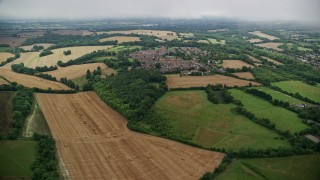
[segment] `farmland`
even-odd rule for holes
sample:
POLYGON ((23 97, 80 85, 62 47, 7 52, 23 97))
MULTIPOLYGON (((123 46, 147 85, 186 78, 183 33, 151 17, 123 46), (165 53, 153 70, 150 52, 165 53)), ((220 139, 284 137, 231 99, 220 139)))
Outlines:
POLYGON ((95 70, 100 66, 101 70, 107 69, 107 66, 103 63, 91 63, 89 64, 74 65, 65 67, 59 67, 57 70, 46 72, 46 74, 49 74, 57 78, 58 79, 66 77, 68 79, 75 79, 80 77, 86 75, 87 70, 90 70, 91 72, 95 70))
POLYGON ((7 60, 7 58, 14 57, 15 55, 10 53, 4 52, 0 52, 0 63, 7 60))
POLYGON ((134 132, 129 131, 126 127, 127 122, 125 118, 107 105, 93 92, 82 93, 65 95, 61 94, 36 94, 36 97, 43 112, 56 143, 57 148, 59 155, 65 166, 65 174, 72 179, 99 179, 103 178, 114 179, 132 178, 137 179, 166 179, 170 178, 179 179, 197 179, 202 176, 205 172, 213 170, 221 161, 224 155, 220 153, 199 149, 168 140, 134 132))
POLYGON ((260 63, 262 61, 252 56, 248 55, 247 56, 254 62, 256 62, 260 63))
POLYGON ((225 40, 219 40, 212 38, 208 38, 208 41, 213 44, 225 44, 225 40))
POLYGON ((4 79, 1 77, 0 78, 0 85, 7 84, 9 83, 4 79))
POLYGON ((268 57, 263 56, 261 57, 272 63, 276 65, 283 65, 283 63, 277 61, 268 57))
POLYGON ((278 51, 282 51, 282 49, 278 47, 281 45, 283 45, 283 43, 267 42, 269 43, 254 44, 257 46, 269 49, 272 49, 278 51))
POLYGON ((214 146, 215 147, 231 149, 240 149, 241 147, 260 148, 272 147, 276 148, 280 146, 289 146, 288 142, 280 139, 279 135, 256 124, 243 116, 231 114, 231 109, 236 106, 233 104, 213 104, 207 100, 207 96, 205 91, 195 90, 191 91, 172 91, 167 93, 156 102, 155 109, 160 112, 165 114, 170 118, 174 133, 181 135, 189 139, 193 142, 206 147, 214 146))
POLYGON ((247 40, 251 43, 257 43, 264 42, 260 39, 256 38, 252 39, 247 40))
POLYGON ((288 130, 292 133, 301 131, 308 127, 308 126, 302 123, 300 118, 298 118, 297 114, 283 108, 275 106, 268 102, 262 99, 252 95, 236 89, 232 89, 228 91, 230 91, 232 96, 241 101, 246 109, 251 112, 259 118, 267 118, 272 122, 276 124, 276 128, 278 128, 284 130, 288 130))
POLYGON ((306 97, 314 101, 319 102, 320 102, 320 89, 319 84, 316 86, 312 86, 304 83, 300 81, 283 81, 281 82, 275 82, 271 84, 274 86, 276 86, 280 88, 285 91, 292 93, 296 93, 298 92, 301 96, 306 97))
POLYGON ((0 36, 0 44, 9 44, 11 48, 12 47, 16 47, 21 46, 21 45, 27 38, 14 37, 10 36, 0 36))
POLYGON ((3 179, 30 178, 31 174, 31 168, 30 170, 31 165, 35 159, 36 143, 37 142, 31 141, 17 140, 15 141, 0 141, 0 178, 3 179))
POLYGON ((15 64, 24 63, 25 66, 31 68, 47 66, 56 66, 58 61, 66 62, 72 59, 74 59, 73 60, 91 52, 101 50, 109 49, 112 46, 78 46, 76 47, 69 47, 56 49, 52 50, 53 54, 41 57, 39 57, 40 52, 32 52, 22 53, 20 58, 19 58, 11 63, 9 63, 4 66, 9 67, 11 66, 11 64, 15 64), (67 56, 62 53, 67 50, 71 50, 71 54, 67 56))
POLYGON ((141 41, 140 38, 141 37, 137 37, 123 36, 112 36, 114 37, 104 38, 99 40, 99 42, 114 41, 118 41, 118 44, 125 42, 134 42, 141 41))
POLYGON ((243 66, 248 67, 253 67, 253 66, 240 60, 223 60, 222 67, 226 68, 230 68, 235 69, 242 68, 243 66))
POLYGON ((230 87, 237 86, 248 86, 250 82, 253 85, 259 85, 261 84, 255 82, 243 80, 227 76, 220 75, 206 76, 183 76, 181 77, 177 75, 168 75, 167 78, 167 84, 170 89, 173 88, 181 88, 200 87, 204 87, 208 85, 209 84, 215 85, 216 84, 225 84, 225 85, 230 87))
POLYGON ((236 73, 232 73, 235 75, 240 78, 243 78, 249 80, 254 80, 254 79, 253 75, 249 72, 240 72, 236 73))
POLYGON ((0 110, 1 108, 0 115, 0 134, 7 132, 7 130, 11 127, 12 115, 12 101, 11 101, 13 94, 12 92, 0 92, 0 110))
POLYGON ((52 31, 52 33, 62 35, 79 35, 84 36, 91 35, 94 33, 87 30, 75 30, 69 29, 71 30, 60 30, 52 31))
POLYGON ((39 43, 41 44, 35 44, 26 46, 22 46, 18 47, 21 48, 27 51, 28 51, 32 50, 33 46, 37 45, 38 46, 43 46, 44 48, 45 49, 55 44, 45 43, 39 43))
POLYGON ((260 31, 255 31, 253 32, 248 32, 251 34, 264 38, 271 40, 279 39, 277 37, 273 36, 263 33, 260 31))
POLYGON ((32 88, 32 87, 36 87, 42 89, 46 89, 50 88, 54 90, 66 90, 71 89, 65 85, 58 82, 56 82, 44 79, 34 76, 24 74, 16 73, 7 68, 0 68, 0 76, 4 77, 5 78, 9 81, 11 82, 15 82, 24 86, 32 88))
POLYGON ((314 154, 312 155, 305 155, 288 157, 274 158, 247 159, 238 159, 234 160, 230 166, 221 174, 215 179, 219 180, 240 179, 288 179, 297 180, 304 179, 315 180, 319 178, 320 176, 319 168, 320 164, 320 154, 314 154))

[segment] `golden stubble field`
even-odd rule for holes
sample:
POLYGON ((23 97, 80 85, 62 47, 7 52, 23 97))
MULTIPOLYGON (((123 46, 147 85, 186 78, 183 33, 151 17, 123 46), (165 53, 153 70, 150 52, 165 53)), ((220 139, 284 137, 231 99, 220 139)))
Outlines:
POLYGON ((282 51, 281 47, 280 49, 279 46, 283 45, 283 43, 269 42, 268 43, 254 44, 257 46, 269 49, 272 49, 278 51, 282 51))
POLYGON ((123 36, 114 36, 112 37, 104 38, 99 40, 99 42, 115 41, 115 40, 119 42, 117 43, 130 42, 136 42, 141 41, 140 37, 123 36))
POLYGON ((0 52, 0 63, 1 63, 7 60, 7 58, 14 57, 15 55, 11 53, 5 52, 0 52))
POLYGON ((74 47, 67 47, 63 48, 55 49, 52 50, 53 54, 47 56, 39 57, 40 52, 33 52, 21 53, 21 57, 14 61, 5 65, 6 66, 11 68, 11 64, 15 64, 24 63, 25 66, 31 68, 47 66, 53 66, 57 65, 57 62, 61 60, 62 62, 66 62, 72 59, 74 59, 73 60, 82 56, 86 54, 88 54, 94 51, 103 50, 111 48, 113 46, 78 46, 74 47), (67 50, 71 50, 71 54, 66 56, 62 53, 67 50))
POLYGON ((242 68, 243 66, 247 67, 251 67, 252 68, 253 66, 247 63, 240 60, 223 60, 222 67, 225 68, 230 68, 235 69, 242 68))
POLYGON ((263 33, 260 31, 255 31, 253 32, 248 32, 251 34, 261 37, 271 40, 280 39, 274 36, 263 33))
POLYGON ((240 78, 242 78, 250 80, 254 80, 255 79, 253 75, 249 72, 240 72, 236 73, 231 73, 233 74, 240 78))
POLYGON ((221 163, 224 154, 216 152, 204 150, 179 143, 169 140, 135 132, 128 130, 126 126, 127 122, 125 118, 107 105, 93 92, 87 92, 75 94, 36 94, 36 98, 47 121, 53 136, 56 141, 56 145, 63 174, 69 179, 162 179, 199 179, 205 172, 212 171, 221 163))
POLYGON ((167 78, 167 82, 166 82, 169 88, 169 89, 174 88, 181 88, 200 87, 204 87, 211 83, 211 85, 222 84, 230 87, 237 86, 248 86, 250 82, 253 85, 261 85, 260 83, 249 81, 244 80, 222 75, 204 76, 186 76, 172 75, 168 75, 167 78))

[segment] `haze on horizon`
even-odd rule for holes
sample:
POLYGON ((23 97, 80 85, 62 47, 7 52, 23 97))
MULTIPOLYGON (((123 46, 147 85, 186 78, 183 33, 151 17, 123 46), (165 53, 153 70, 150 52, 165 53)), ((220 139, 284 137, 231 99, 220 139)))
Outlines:
POLYGON ((54 19, 74 20, 87 19, 118 18, 146 18, 150 17, 179 18, 223 17, 240 19, 245 20, 272 21, 276 21, 289 20, 310 22, 320 24, 320 0, 228 0, 162 0, 160 1, 150 0, 92 0, 83 2, 78 0, 27 0, 0 0, 0 20, 16 20, 39 19, 37 20, 54 19))

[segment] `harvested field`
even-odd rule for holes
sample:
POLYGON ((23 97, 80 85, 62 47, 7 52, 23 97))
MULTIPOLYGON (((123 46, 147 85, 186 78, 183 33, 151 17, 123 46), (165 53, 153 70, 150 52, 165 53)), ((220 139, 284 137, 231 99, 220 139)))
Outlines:
POLYGON ((262 66, 262 64, 260 63, 254 63, 255 66, 262 66))
POLYGON ((41 44, 35 44, 26 46, 22 46, 18 47, 21 48, 27 51, 33 50, 32 49, 34 45, 43 46, 44 48, 45 49, 55 44, 45 43, 39 43, 41 44))
POLYGON ((249 72, 240 72, 236 73, 231 73, 233 74, 240 78, 248 79, 249 80, 254 80, 255 79, 251 73, 249 72))
POLYGON ((192 33, 179 33, 179 37, 180 36, 187 38, 194 37, 194 34, 192 33))
POLYGON ((262 61, 252 56, 245 54, 254 62, 262 63, 260 62, 262 61))
POLYGON ((136 42, 141 41, 140 38, 141 37, 137 37, 123 36, 113 36, 115 37, 111 37, 100 39, 99 42, 114 41, 118 41, 118 45, 119 43, 128 42, 136 42))
POLYGON ((47 66, 56 66, 58 61, 66 62, 72 59, 76 59, 86 54, 92 53, 90 52, 101 50, 108 49, 113 46, 77 46, 75 47, 67 47, 63 48, 55 49, 52 50, 53 54, 47 56, 39 57, 40 52, 33 52, 21 53, 21 57, 18 59, 12 62, 5 65, 7 67, 11 67, 11 64, 16 64, 23 63, 27 67, 34 68, 38 66, 40 67, 47 66), (67 56, 64 55, 63 52, 68 50, 71 50, 71 54, 67 56))
POLYGON ((78 78, 85 75, 88 69, 92 72, 93 71, 99 67, 103 70, 107 68, 107 66, 103 63, 90 63, 92 64, 87 64, 75 65, 64 67, 60 67, 56 70, 47 72, 45 73, 55 77, 58 79, 66 77, 68 79, 73 79, 78 78))
POLYGON ((219 165, 224 155, 220 153, 199 149, 169 140, 129 131, 126 126, 126 119, 117 112, 104 103, 94 92, 85 92, 87 93, 69 94, 36 94, 36 98, 46 118, 52 134, 56 141, 58 153, 65 167, 67 178, 74 179, 199 179, 206 171, 211 171, 219 165))
POLYGON ((36 87, 42 89, 46 89, 50 88, 54 90, 66 90, 70 89, 70 88, 63 84, 58 82, 51 81, 37 77, 29 75, 24 74, 16 73, 12 71, 8 68, 0 68, 0 76, 1 76, 7 79, 8 81, 13 82, 17 82, 17 83, 30 88, 36 87))
POLYGON ((223 60, 222 67, 226 68, 230 68, 235 69, 242 68, 243 66, 248 67, 253 67, 253 66, 240 60, 223 60))
POLYGON ((255 31, 253 32, 248 32, 251 34, 264 38, 271 40, 280 39, 278 38, 277 37, 266 34, 259 31, 255 31))
POLYGON ((263 42, 263 40, 256 38, 252 39, 247 40, 251 43, 258 43, 263 42))
POLYGON ((277 65, 283 65, 283 63, 281 63, 273 59, 263 56, 260 56, 263 58, 270 62, 271 62, 277 65))
POLYGON ((94 33, 87 30, 55 30, 57 31, 52 31, 52 33, 62 35, 80 35, 82 36, 91 35, 94 33))
POLYGON ((259 83, 243 80, 227 76, 220 75, 206 76, 184 76, 180 77, 179 75, 170 75, 168 76, 167 77, 167 84, 170 89, 173 88, 181 88, 200 87, 204 87, 208 85, 209 84, 215 85, 216 84, 225 84, 225 85, 230 87, 237 86, 248 86, 250 82, 253 85, 262 85, 259 83))
POLYGON ((7 60, 7 58, 14 57, 15 55, 11 53, 5 52, 0 52, 0 63, 1 63, 7 60))
POLYGON ((0 78, 0 85, 7 84, 9 83, 4 79, 1 77, 0 78))
POLYGON ((213 30, 209 30, 206 32, 224 32, 228 30, 229 29, 217 29, 213 30))
POLYGON ((129 30, 127 31, 113 31, 101 32, 97 32, 97 34, 138 34, 142 35, 155 36, 163 40, 170 40, 168 41, 175 39, 179 39, 177 33, 172 31, 168 31, 154 30, 129 30))
POLYGON ((267 42, 269 43, 254 44, 257 46, 269 49, 272 49, 278 51, 282 51, 282 49, 278 47, 281 45, 283 45, 283 43, 267 42))
POLYGON ((209 41, 207 40, 199 40, 196 42, 202 43, 209 44, 209 41))
POLYGON ((12 47, 16 47, 21 46, 21 44, 28 38, 23 38, 8 36, 0 36, 0 44, 8 44, 12 47))

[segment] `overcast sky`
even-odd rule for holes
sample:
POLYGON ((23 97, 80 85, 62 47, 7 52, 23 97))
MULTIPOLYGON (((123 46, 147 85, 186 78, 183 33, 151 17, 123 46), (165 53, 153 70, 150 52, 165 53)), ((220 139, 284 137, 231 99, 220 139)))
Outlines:
POLYGON ((199 18, 205 16, 210 16, 225 17, 252 20, 298 20, 320 22, 320 0, 156 0, 85 0, 87 1, 79 0, 0 0, 0 19, 66 19, 70 20, 74 19, 107 18, 145 17, 157 17, 180 18, 199 18))

